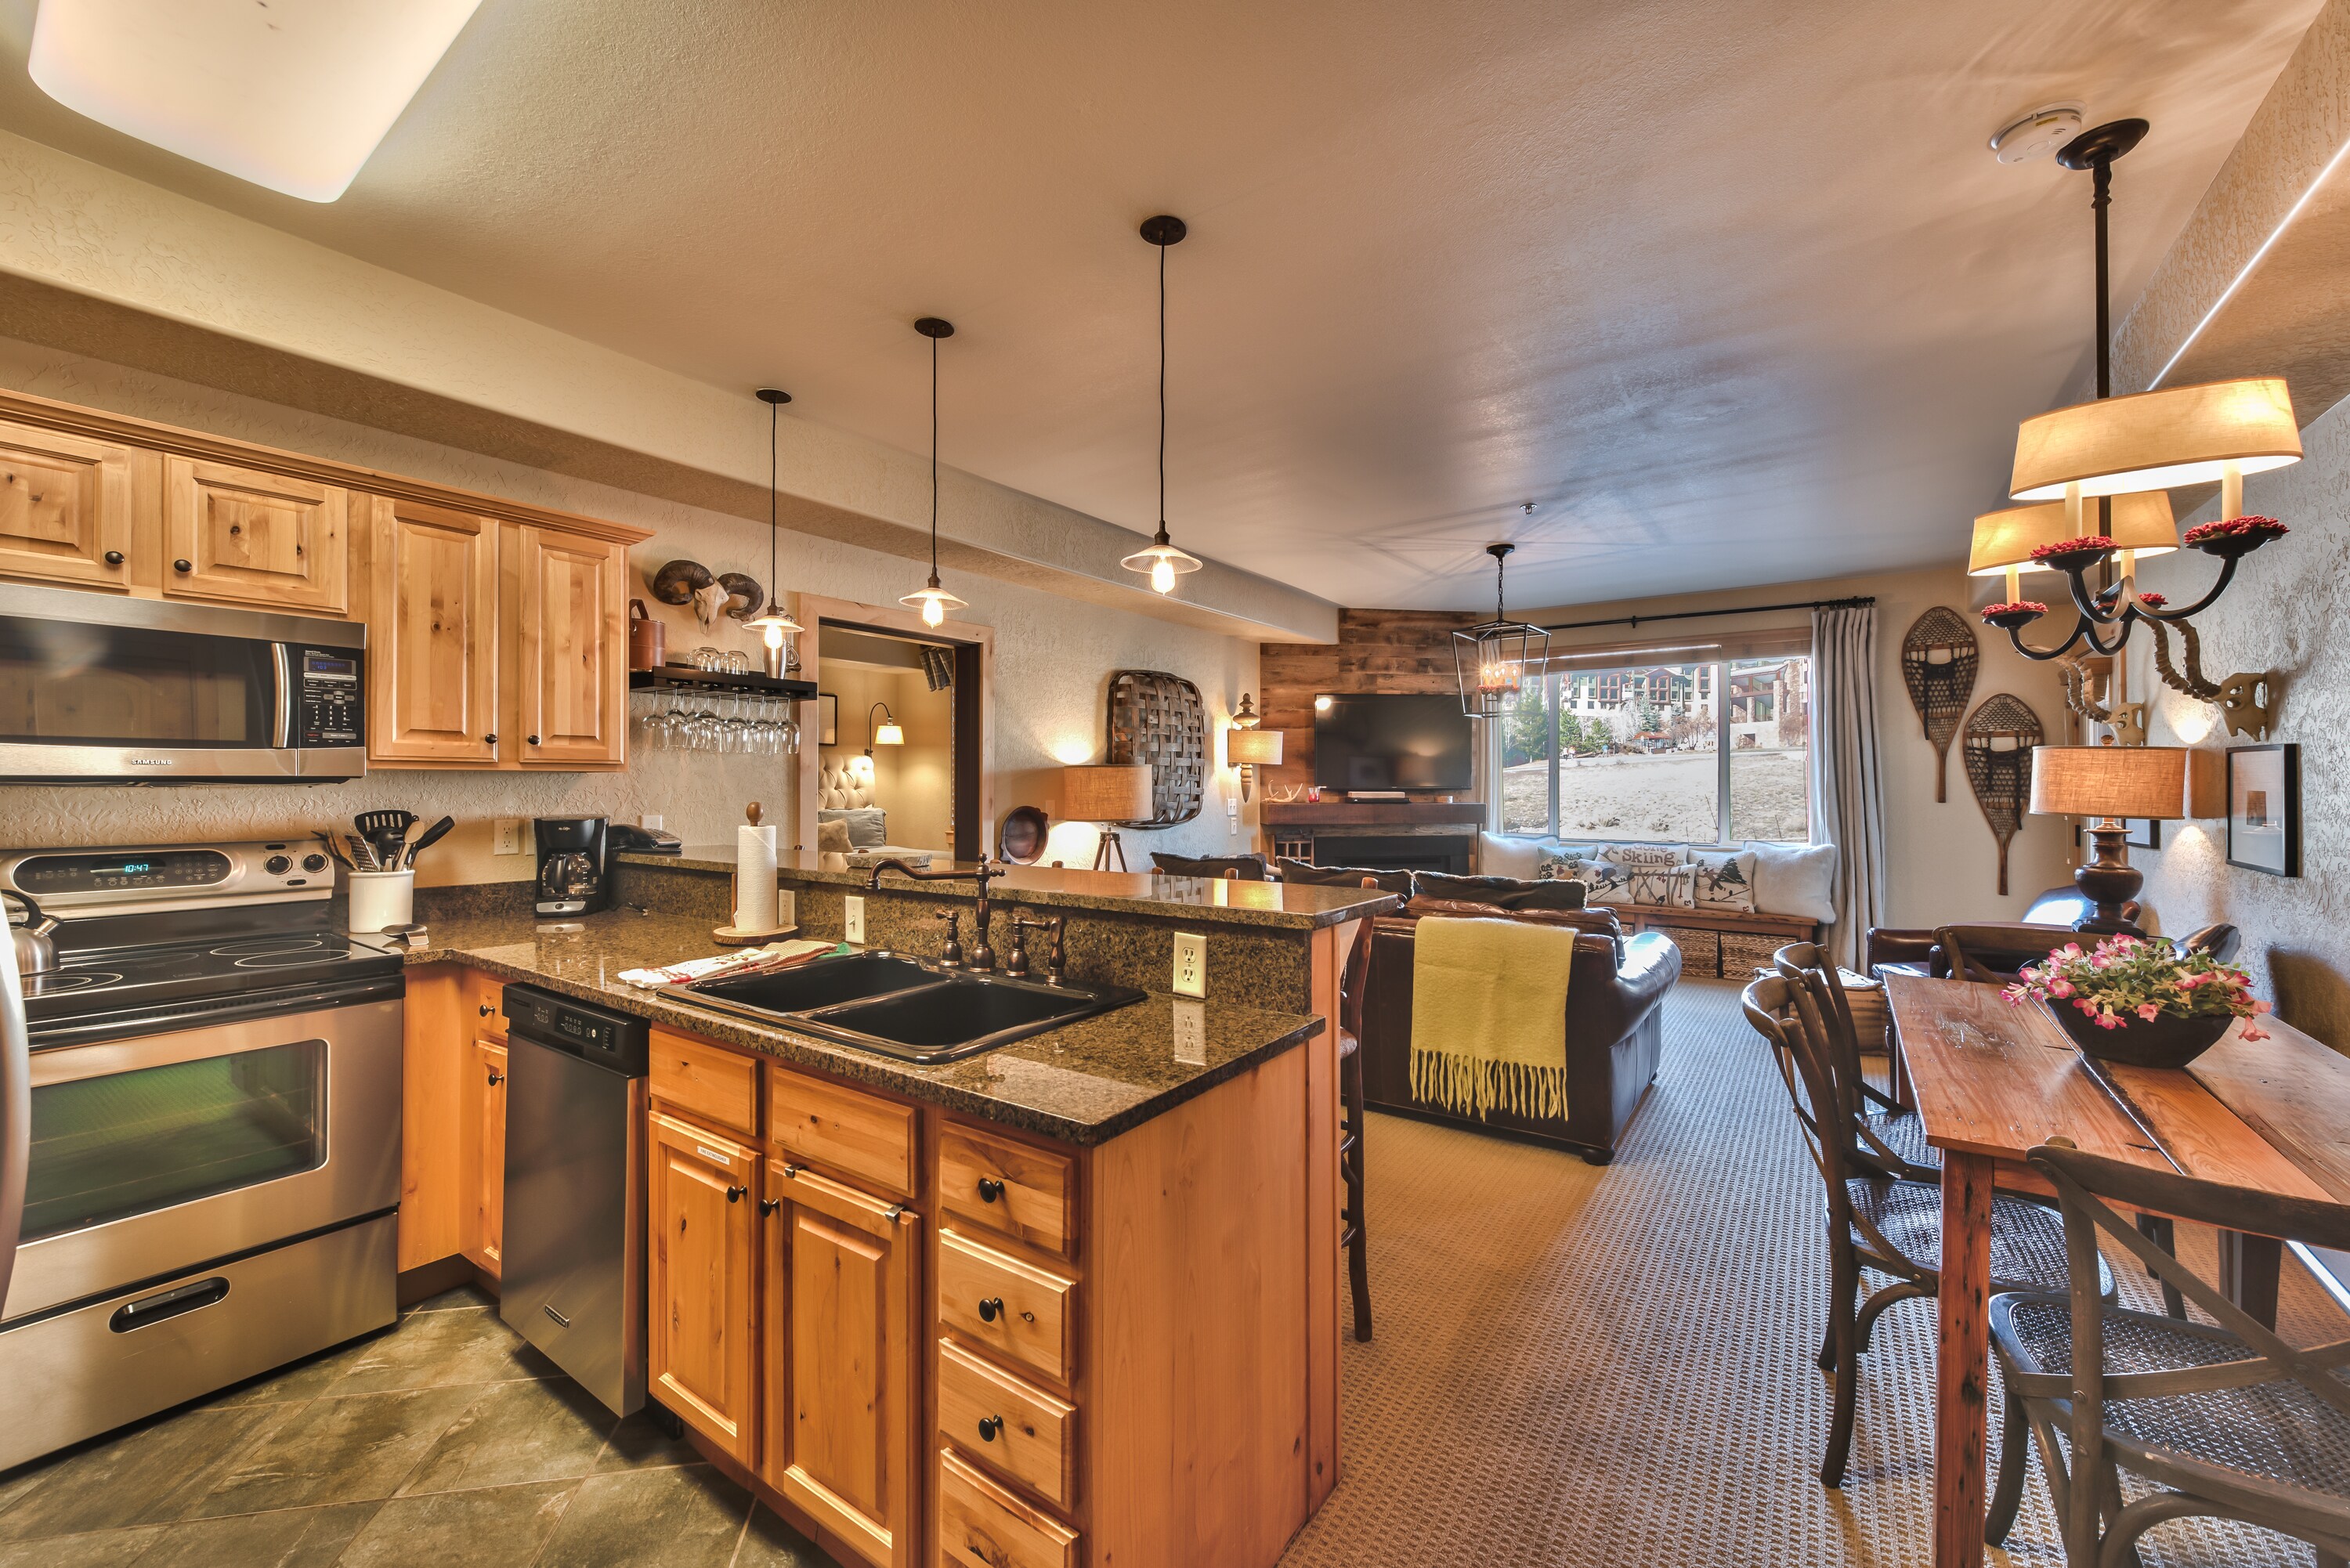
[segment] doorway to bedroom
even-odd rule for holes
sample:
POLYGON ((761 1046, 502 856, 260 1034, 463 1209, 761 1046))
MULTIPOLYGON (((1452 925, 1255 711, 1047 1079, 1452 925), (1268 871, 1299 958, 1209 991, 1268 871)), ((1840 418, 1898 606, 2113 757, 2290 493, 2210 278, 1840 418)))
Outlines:
POLYGON ((944 861, 974 857, 985 845, 982 775, 985 639, 950 636, 962 628, 910 629, 858 606, 871 618, 816 618, 810 655, 817 685, 813 790, 803 793, 803 843, 812 848, 862 855, 876 852, 944 861))

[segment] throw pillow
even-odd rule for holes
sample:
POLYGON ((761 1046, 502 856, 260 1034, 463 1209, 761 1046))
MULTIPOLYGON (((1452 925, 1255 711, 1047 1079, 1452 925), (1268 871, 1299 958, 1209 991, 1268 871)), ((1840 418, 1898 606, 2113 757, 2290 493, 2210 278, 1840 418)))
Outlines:
POLYGON ((1690 851, 1682 845, 1637 844, 1617 844, 1604 846, 1598 857, 1621 866, 1651 867, 1678 866, 1687 864, 1690 851))
POLYGON ((1693 907, 1728 912, 1754 912, 1753 878, 1756 857, 1751 849, 1726 852, 1692 851, 1690 870, 1693 874, 1693 907))
POLYGON ((1666 908, 1692 908, 1695 867, 1685 866, 1655 866, 1635 865, 1628 867, 1628 901, 1633 904, 1666 908))
POLYGON ((1616 905, 1634 902, 1629 888, 1630 871, 1626 866, 1606 859, 1578 859, 1574 864, 1572 877, 1586 885, 1586 905, 1616 905))
POLYGON ((854 849, 847 825, 840 820, 827 821, 819 820, 818 852, 847 854, 854 849))
POLYGON ((1538 847, 1535 866, 1529 875, 1537 880, 1564 880, 1575 878, 1575 866, 1582 860, 1588 857, 1588 846, 1571 846, 1545 843, 1538 847))
POLYGON ((1795 917, 1830 924, 1836 919, 1833 898, 1834 878, 1837 864, 1837 850, 1835 845, 1790 845, 1756 842, 1749 846, 1756 857, 1752 875, 1755 907, 1761 913, 1795 917))
POLYGON ((877 806, 842 809, 819 809, 818 822, 837 821, 846 823, 852 846, 860 849, 883 847, 888 842, 885 809, 877 806))
POLYGON ((1538 862, 1544 845, 1541 839, 1482 832, 1479 836, 1478 865, 1480 871, 1485 875, 1530 879, 1538 876, 1538 862))

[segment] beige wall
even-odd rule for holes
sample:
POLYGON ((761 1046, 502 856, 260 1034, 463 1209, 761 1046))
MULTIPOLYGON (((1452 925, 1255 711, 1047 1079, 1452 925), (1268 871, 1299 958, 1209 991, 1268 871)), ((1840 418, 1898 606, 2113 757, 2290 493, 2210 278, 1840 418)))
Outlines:
MULTIPOLYGON (((2168 932, 2182 932, 2213 920, 2232 921, 2245 933, 2242 956, 2262 994, 2273 997, 2282 1016, 2339 1049, 2350 1049, 2350 642, 2341 632, 2350 602, 2343 565, 2350 559, 2350 402, 2338 404, 2303 431, 2305 456, 2302 463, 2247 479, 2246 509, 2286 522, 2293 533, 2243 561, 2230 593, 2197 618, 2206 673, 2216 681, 2240 670, 2277 670, 2283 673, 2281 722, 2270 738, 2301 746, 2303 876, 2292 880, 2227 866, 2223 819, 2168 824, 2162 849, 2132 849, 2132 859, 2147 876, 2145 897, 2168 932)), ((2228 734, 2216 709, 2160 685, 2141 632, 2133 638, 2132 694, 2151 700, 2149 741, 2218 749, 2254 740, 2228 734)), ((2185 551, 2147 564, 2147 586, 2184 603, 2206 591, 2217 566, 2209 556, 2185 551)), ((2182 521, 2182 527, 2214 516, 2215 504, 2182 521)))
MULTIPOLYGON (((493 774, 453 772, 380 772, 345 785, 141 788, 0 786, 0 843, 11 846, 219 839, 303 834, 379 805, 458 817, 459 826, 419 867, 423 885, 525 877, 531 857, 492 856, 492 820, 500 816, 659 815, 689 842, 730 842, 746 801, 761 800, 770 821, 795 821, 792 760, 637 750, 623 774, 493 774)), ((0 339, 1 387, 605 517, 655 530, 630 556, 640 575, 678 556, 767 578, 768 533, 762 524, 31 345, 0 339)), ((1199 683, 1217 727, 1256 680, 1256 643, 978 576, 950 581, 972 604, 957 616, 996 630, 995 719, 987 758, 997 811, 1035 803, 1058 817, 1058 764, 1103 756, 1107 677, 1119 667, 1172 670, 1199 683)), ((785 588, 888 604, 920 582, 905 560, 831 539, 785 533, 779 545, 785 588)), ((1191 824, 1132 840, 1145 846, 1208 854, 1239 842, 1227 832, 1223 799, 1237 796, 1237 775, 1219 768, 1203 814, 1191 824)), ((683 609, 655 606, 668 621, 671 652, 703 642, 756 651, 755 636, 727 621, 705 635, 683 609)), ((1093 830, 1074 826, 1055 835, 1055 854, 1090 861, 1093 830)))
MULTIPOLYGON (((2035 895, 2071 877, 2069 822, 2028 816, 2010 846, 2010 895, 1997 894, 1996 844, 1968 784, 1956 742, 1950 749, 1948 802, 1935 802, 1935 755, 1902 684, 1899 647, 1911 624, 1932 605, 1949 606, 1975 625, 1974 607, 1988 600, 1955 564, 1949 567, 1518 613, 1541 625, 1759 603, 1773 604, 1867 595, 1877 599, 1877 699, 1886 806, 1887 921, 1898 926, 1927 926, 1949 920, 2019 919, 2035 895)), ((2011 691, 2032 706, 2052 741, 2064 738, 2064 710, 2061 686, 2052 668, 2017 656, 2002 634, 1979 629, 1981 659, 1971 701, 2011 691)), ((1809 611, 1794 610, 1555 634, 1553 649, 1636 640, 1701 641, 1735 631, 1809 625, 1809 611)), ((1965 543, 1964 523, 1953 524, 1953 547, 1965 543)))

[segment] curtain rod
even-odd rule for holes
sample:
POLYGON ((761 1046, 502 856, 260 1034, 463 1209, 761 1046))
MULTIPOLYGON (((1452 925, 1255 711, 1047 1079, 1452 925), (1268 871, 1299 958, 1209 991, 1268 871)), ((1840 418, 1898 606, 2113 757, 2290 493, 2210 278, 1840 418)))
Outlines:
POLYGON ((1644 623, 1797 609, 1825 609, 1872 607, 1877 602, 1872 595, 1848 597, 1629 617, 1542 626, 1542 631, 1559 631, 1614 626, 1627 626, 1636 628, 1644 623))

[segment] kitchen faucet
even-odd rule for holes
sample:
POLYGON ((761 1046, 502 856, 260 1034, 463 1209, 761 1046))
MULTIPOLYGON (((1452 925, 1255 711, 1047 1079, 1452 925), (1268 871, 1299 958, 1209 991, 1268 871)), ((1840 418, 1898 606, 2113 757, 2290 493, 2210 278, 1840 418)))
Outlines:
POLYGON ((990 888, 991 880, 1007 874, 1006 868, 993 865, 983 852, 973 870, 941 870, 919 869, 896 857, 885 858, 874 866, 868 878, 868 890, 879 890, 883 872, 893 868, 907 877, 919 881, 972 879, 977 883, 973 914, 974 939, 966 967, 972 972, 992 973, 995 967, 995 954, 989 941, 989 928, 993 913, 990 888))

